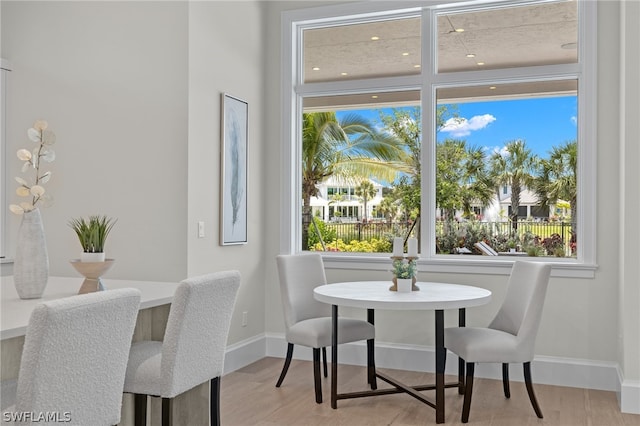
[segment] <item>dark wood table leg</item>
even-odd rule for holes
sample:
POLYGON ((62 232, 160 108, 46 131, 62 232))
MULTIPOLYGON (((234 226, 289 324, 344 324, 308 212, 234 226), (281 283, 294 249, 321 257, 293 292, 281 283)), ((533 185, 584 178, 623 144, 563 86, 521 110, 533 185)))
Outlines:
POLYGON ((337 385, 338 341, 338 305, 332 305, 332 341, 331 364, 331 406, 334 410, 337 408, 337 385))
MULTIPOLYGON (((376 372, 375 365, 375 339, 367 340, 367 354, 368 360, 367 364, 368 368, 368 382, 372 390, 376 390, 377 388, 376 372)), ((374 315, 374 309, 367 309, 367 319, 369 323, 373 325, 375 324, 374 315)))
POLYGON ((445 382, 444 377, 446 357, 446 350, 444 346, 444 310, 435 310, 435 334, 436 368, 436 424, 444 423, 445 419, 445 382))
MULTIPOLYGON (((458 392, 460 395, 464 395, 465 379, 465 362, 462 358, 458 357, 458 392)), ((465 308, 459 308, 459 327, 465 327, 466 323, 466 312, 465 308)))

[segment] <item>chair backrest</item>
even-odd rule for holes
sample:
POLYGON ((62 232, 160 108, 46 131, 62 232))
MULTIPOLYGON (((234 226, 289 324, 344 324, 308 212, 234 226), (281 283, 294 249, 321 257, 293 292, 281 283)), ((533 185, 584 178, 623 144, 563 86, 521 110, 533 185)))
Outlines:
POLYGON ((224 359, 230 324, 241 279, 239 271, 223 271, 190 278, 181 282, 176 291, 172 302, 163 341, 161 362, 163 397, 173 397, 207 381, 223 375, 224 359))
POLYGON ((121 289, 84 294, 42 303, 33 310, 26 333, 17 386, 16 412, 57 413, 58 417, 77 425, 112 425, 120 422, 122 394, 128 357, 140 302, 140 292, 135 289, 121 289))
POLYGON ((313 289, 318 286, 326 284, 326 277, 323 262, 321 255, 313 253, 312 254, 280 255, 276 258, 278 268, 282 301, 284 313, 285 323, 287 329, 300 321, 312 318, 325 317, 332 315, 330 305, 316 301, 313 295, 313 289))
POLYGON ((479 250, 480 250, 483 255, 496 256, 498 256, 498 254, 493 248, 483 241, 478 242, 473 245, 479 250))
POLYGON ((542 313, 547 288, 551 269, 550 265, 542 263, 532 262, 516 261, 512 269, 505 299, 496 316, 490 324, 489 328, 500 330, 517 336, 522 346, 522 352, 533 355, 535 341, 542 313))

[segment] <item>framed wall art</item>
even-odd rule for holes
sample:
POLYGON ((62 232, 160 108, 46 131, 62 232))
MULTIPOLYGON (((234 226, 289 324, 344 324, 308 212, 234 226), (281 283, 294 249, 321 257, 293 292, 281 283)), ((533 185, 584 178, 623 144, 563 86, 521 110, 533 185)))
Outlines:
POLYGON ((247 202, 248 116, 248 103, 223 92, 221 99, 222 104, 221 143, 221 180, 220 245, 247 244, 247 202))

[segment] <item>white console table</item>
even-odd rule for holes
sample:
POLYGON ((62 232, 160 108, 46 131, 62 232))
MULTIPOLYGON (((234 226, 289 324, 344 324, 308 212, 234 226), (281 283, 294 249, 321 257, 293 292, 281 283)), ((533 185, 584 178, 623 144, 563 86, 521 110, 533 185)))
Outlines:
MULTIPOLYGON (((77 294, 84 278, 60 277, 49 277, 45 291, 42 298, 23 300, 19 298, 14 286, 13 277, 1 277, 0 293, 1 297, 0 322, 0 336, 1 340, 25 335, 30 316, 35 306, 42 302, 72 296, 77 294)), ((156 282, 124 280, 101 279, 107 289, 136 288, 141 291, 141 301, 140 310, 158 306, 170 304, 178 284, 167 282, 156 282)))

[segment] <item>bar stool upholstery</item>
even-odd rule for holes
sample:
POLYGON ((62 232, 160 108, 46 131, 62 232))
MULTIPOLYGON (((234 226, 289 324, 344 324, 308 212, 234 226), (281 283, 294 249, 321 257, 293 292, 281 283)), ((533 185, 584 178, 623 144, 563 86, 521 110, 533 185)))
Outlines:
POLYGON ((44 302, 36 306, 32 312, 26 333, 18 379, 2 383, 2 411, 19 414, 32 413, 33 417, 20 424, 61 424, 58 422, 37 420, 40 413, 55 413, 57 420, 72 425, 114 425, 120 422, 122 392, 128 356, 140 302, 140 292, 136 289, 119 289, 85 294, 44 302))
MULTIPOLYGON (((292 357, 295 344, 312 348, 313 352, 315 395, 317 404, 322 402, 322 395, 320 373, 320 349, 324 356, 324 375, 327 376, 326 355, 326 347, 332 344, 332 331, 331 306, 314 299, 313 292, 315 287, 327 284, 322 257, 318 254, 301 254, 297 255, 280 255, 276 257, 279 274, 281 295, 284 313, 286 334, 285 338, 288 344, 286 359, 280 376, 275 387, 280 387, 287 373, 292 357)), ((376 389, 375 374, 375 369, 373 357, 375 330, 374 325, 366 321, 348 318, 338 318, 338 344, 358 341, 367 340, 369 373, 368 380, 372 388, 376 389)))
POLYGON ((473 384, 474 367, 475 363, 502 363, 504 397, 510 398, 508 371, 508 363, 523 363, 525 383, 531 403, 537 416, 544 418, 535 397, 531 377, 530 364, 534 356, 534 349, 550 274, 551 266, 543 263, 516 261, 512 269, 505 299, 497 314, 487 328, 471 327, 457 327, 445 329, 445 347, 457 355, 466 362, 466 372, 462 422, 468 422, 473 384))
POLYGON ((176 290, 171 306, 163 341, 148 341, 134 342, 131 348, 124 386, 124 392, 134 393, 135 425, 146 425, 147 396, 162 397, 162 425, 171 424, 171 399, 205 382, 211 381, 210 400, 210 416, 212 425, 220 423, 219 398, 220 377, 223 372, 225 351, 231 319, 240 282, 240 274, 236 271, 224 271, 191 278, 182 281, 176 290))

